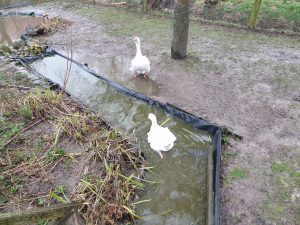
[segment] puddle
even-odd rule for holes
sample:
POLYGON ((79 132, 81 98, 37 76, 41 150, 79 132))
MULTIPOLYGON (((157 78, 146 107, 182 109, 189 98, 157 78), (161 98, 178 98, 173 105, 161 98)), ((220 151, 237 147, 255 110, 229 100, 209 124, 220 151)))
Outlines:
POLYGON ((150 79, 147 79, 140 77, 135 78, 133 73, 129 70, 131 63, 131 58, 120 56, 95 57, 93 56, 82 54, 74 54, 74 59, 83 63, 87 63, 89 68, 95 71, 96 73, 101 75, 120 84, 122 84, 128 88, 136 91, 141 92, 149 96, 159 96, 160 92, 160 85, 150 79))
POLYGON ((20 36, 26 32, 26 27, 30 26, 34 26, 38 25, 42 23, 43 19, 42 17, 26 16, 17 15, 14 15, 10 16, 0 17, 0 44, 4 42, 6 42, 11 45, 13 41, 19 38, 20 38, 20 36))
MULTIPOLYGON (((157 117, 160 124, 169 117, 162 109, 150 105, 117 91, 104 82, 81 69, 80 67, 73 63, 66 88, 69 93, 101 114, 103 118, 109 121, 114 125, 137 138, 139 147, 144 152, 146 157, 150 164, 155 166, 152 173, 146 174, 146 179, 160 182, 157 184, 146 184, 145 193, 140 200, 146 200, 151 199, 151 201, 139 204, 137 209, 137 213, 146 219, 137 223, 144 224, 167 225, 204 224, 206 220, 207 208, 207 155, 213 151, 210 135, 207 132, 195 129, 180 119, 171 117, 169 121, 165 124, 174 133, 177 138, 174 148, 170 151, 164 154, 164 158, 160 159, 159 155, 151 149, 147 141, 147 133, 150 128, 150 120, 146 119, 150 112, 154 113, 157 117), (171 210, 170 212, 165 214, 167 210, 171 210)), ((67 67, 67 60, 57 55, 52 57, 48 57, 33 63, 32 67, 49 79, 62 85, 67 67)))
MULTIPOLYGON (((135 77, 133 73, 129 70, 131 63, 131 58, 120 56, 96 57, 88 55, 82 54, 74 54, 74 59, 75 59, 81 62, 87 63, 89 68, 93 69, 96 73, 100 74, 118 83, 122 84, 128 88, 140 92, 144 93, 149 96, 159 96, 160 92, 160 85, 150 79, 146 79, 141 77, 135 77)), ((26 32, 26 27, 30 26, 34 26, 38 25, 42 23, 43 19, 42 17, 27 16, 15 15, 6 16, 0 17, 0 44, 6 42, 10 45, 23 34, 26 32)), ((56 62, 52 61, 54 67, 56 62)))

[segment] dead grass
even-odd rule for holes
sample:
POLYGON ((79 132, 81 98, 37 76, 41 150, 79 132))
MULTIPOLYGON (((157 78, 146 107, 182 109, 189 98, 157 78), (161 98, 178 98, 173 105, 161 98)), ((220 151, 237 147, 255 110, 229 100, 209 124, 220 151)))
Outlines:
POLYGON ((0 93, 1 110, 0 121, 1 125, 0 134, 0 211, 6 211, 24 208, 50 205, 56 202, 64 202, 75 201, 83 203, 80 212, 87 224, 113 224, 126 221, 131 222, 140 217, 134 213, 135 207, 134 203, 139 196, 144 186, 140 181, 142 177, 146 162, 135 146, 132 138, 125 138, 116 130, 110 127, 97 115, 86 109, 81 108, 75 101, 63 93, 49 90, 19 90, 2 84, 0 93), (72 184, 60 185, 55 178, 56 174, 62 174, 66 179, 75 168, 82 168, 80 172, 77 172, 72 184), (76 144, 81 150, 76 153, 67 151, 62 144, 66 140, 76 144), (72 162, 68 169, 59 169, 67 166, 70 161, 72 162), (72 186, 77 188, 71 190, 72 186))
POLYGON ((50 33, 52 33, 63 30, 64 29, 71 24, 70 22, 63 19, 57 17, 49 18, 46 16, 42 23, 33 28, 35 31, 36 29, 36 35, 42 35, 50 33))

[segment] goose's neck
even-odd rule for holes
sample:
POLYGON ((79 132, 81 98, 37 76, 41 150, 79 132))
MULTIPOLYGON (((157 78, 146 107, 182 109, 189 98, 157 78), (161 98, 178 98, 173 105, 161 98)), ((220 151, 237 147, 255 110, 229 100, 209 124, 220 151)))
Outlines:
POLYGON ((151 118, 152 126, 158 126, 157 121, 154 117, 152 120, 151 118))
POLYGON ((140 43, 136 43, 136 56, 142 56, 140 43))

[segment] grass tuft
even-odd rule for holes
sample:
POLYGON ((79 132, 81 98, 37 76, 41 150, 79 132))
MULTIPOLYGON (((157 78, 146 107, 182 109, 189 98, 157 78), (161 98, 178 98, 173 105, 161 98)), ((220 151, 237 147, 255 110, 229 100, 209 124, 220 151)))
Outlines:
POLYGON ((248 175, 248 171, 246 169, 242 168, 237 168, 237 167, 233 169, 230 173, 230 177, 234 180, 244 178, 248 175))
POLYGON ((291 171, 291 167, 290 167, 289 163, 285 162, 281 163, 274 163, 271 167, 272 172, 277 173, 283 172, 287 172, 291 171))

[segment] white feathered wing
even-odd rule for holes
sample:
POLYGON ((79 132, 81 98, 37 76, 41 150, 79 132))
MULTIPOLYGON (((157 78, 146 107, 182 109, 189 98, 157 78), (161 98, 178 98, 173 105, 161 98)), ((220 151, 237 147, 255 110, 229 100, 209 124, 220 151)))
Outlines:
POLYGON ((148 144, 149 142, 151 148, 159 154, 162 159, 163 157, 160 151, 168 151, 172 149, 176 140, 176 138, 172 132, 167 128, 159 126, 157 123, 156 118, 153 114, 149 114, 149 118, 152 122, 152 124, 150 130, 147 135, 148 137, 148 144))

